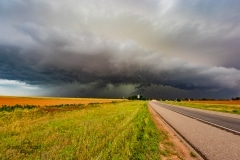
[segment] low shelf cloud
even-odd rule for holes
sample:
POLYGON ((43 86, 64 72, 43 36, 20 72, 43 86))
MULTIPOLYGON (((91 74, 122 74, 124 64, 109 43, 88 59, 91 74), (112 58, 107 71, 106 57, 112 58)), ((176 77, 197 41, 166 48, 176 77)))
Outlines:
POLYGON ((18 93, 24 92, 28 95, 53 96, 88 97, 126 97, 132 94, 142 94, 153 98, 198 97, 228 98, 239 95, 240 83, 240 66, 238 61, 240 48, 240 31, 239 27, 240 18, 238 12, 240 4, 237 0, 204 1, 200 0, 193 1, 187 0, 141 0, 119 1, 115 0, 85 1, 72 0, 68 2, 61 0, 46 1, 16 0, 0 1, 0 84, 1 94, 12 95, 10 88, 14 85, 22 85, 18 89, 18 93), (35 89, 29 89, 30 85, 35 89))

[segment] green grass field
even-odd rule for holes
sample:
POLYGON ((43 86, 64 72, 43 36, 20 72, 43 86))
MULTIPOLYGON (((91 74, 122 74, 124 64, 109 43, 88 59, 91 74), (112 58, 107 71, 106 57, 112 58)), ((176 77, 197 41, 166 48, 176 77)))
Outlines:
POLYGON ((87 159, 160 159, 161 155, 167 157, 176 154, 173 150, 173 144, 168 141, 167 133, 158 131, 153 122, 147 107, 147 102, 141 101, 131 101, 127 102, 115 102, 107 104, 94 104, 75 106, 61 106, 45 108, 39 108, 37 107, 25 109, 17 108, 11 111, 0 111, 0 159, 87 159), (167 150, 159 150, 159 143, 166 146, 167 150))
POLYGON ((183 101, 179 102, 173 101, 164 101, 164 103, 177 105, 182 106, 193 108, 195 108, 207 110, 222 112, 236 114, 240 114, 240 105, 238 104, 230 104, 232 103, 226 104, 218 104, 218 101, 216 101, 215 105, 212 101, 208 103, 207 101, 204 103, 200 103, 192 101, 188 102, 190 101, 183 101))

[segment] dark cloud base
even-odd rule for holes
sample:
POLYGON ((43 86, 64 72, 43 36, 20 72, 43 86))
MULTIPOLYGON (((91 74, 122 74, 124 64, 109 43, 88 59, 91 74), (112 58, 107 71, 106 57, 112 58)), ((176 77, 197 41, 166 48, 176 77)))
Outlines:
MULTIPOLYGON (((175 64, 168 64, 173 66, 173 68, 169 67, 168 69, 162 70, 161 65, 157 67, 155 62, 152 64, 147 61, 142 61, 142 59, 148 59, 143 56, 141 60, 136 59, 132 61, 120 60, 116 61, 113 56, 115 53, 102 52, 91 55, 81 53, 71 53, 67 52, 53 53, 42 53, 40 51, 36 54, 17 47, 7 46, 0 46, 0 78, 3 79, 22 81, 32 85, 39 85, 49 90, 49 96, 93 97, 126 97, 132 94, 141 94, 155 98, 194 97, 203 97, 208 96, 216 98, 229 96, 236 92, 235 90, 221 84, 222 83, 229 83, 223 79, 227 74, 221 71, 221 68, 213 72, 208 72, 212 68, 197 67, 190 68, 184 65, 180 65, 181 68, 174 67, 175 64), (116 66, 110 61, 114 61, 121 64, 116 66), (130 86, 128 90, 124 89, 128 85, 130 86), (207 72, 206 74, 199 74, 204 72, 207 72), (216 80, 216 76, 221 78, 216 80)), ((161 57, 157 58, 161 61, 161 57)))

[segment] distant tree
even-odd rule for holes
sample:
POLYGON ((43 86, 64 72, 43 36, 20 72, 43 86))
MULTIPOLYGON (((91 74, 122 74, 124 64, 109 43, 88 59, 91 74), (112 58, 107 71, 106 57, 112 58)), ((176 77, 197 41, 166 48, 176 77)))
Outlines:
POLYGON ((135 95, 128 97, 129 100, 137 100, 137 96, 135 95))
POLYGON ((207 100, 211 101, 209 100, 214 100, 216 99, 208 98, 203 98, 199 100, 204 101, 209 101, 207 100))
POLYGON ((179 98, 176 99, 177 102, 181 102, 181 99, 179 98))
POLYGON ((233 100, 240 100, 240 97, 235 97, 233 98, 231 99, 233 100))

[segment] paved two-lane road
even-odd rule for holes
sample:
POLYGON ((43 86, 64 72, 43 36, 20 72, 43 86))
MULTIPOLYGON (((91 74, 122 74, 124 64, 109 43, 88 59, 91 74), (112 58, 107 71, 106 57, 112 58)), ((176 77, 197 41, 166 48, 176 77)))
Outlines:
POLYGON ((154 101, 150 101, 150 106, 171 126, 194 148, 202 155, 204 159, 215 160, 221 159, 228 160, 240 160, 240 135, 239 137, 240 129, 240 116, 225 114, 218 113, 216 112, 202 111, 195 109, 191 109, 183 107, 178 107, 154 101), (218 127, 211 126, 213 125, 218 127), (204 121, 205 123, 201 122, 204 121))
POLYGON ((160 104, 162 108, 163 107, 167 109, 171 110, 184 115, 201 120, 205 122, 216 126, 227 130, 228 131, 235 133, 240 135, 240 115, 239 118, 236 118, 236 116, 225 116, 217 114, 216 114, 213 112, 203 112, 199 110, 186 108, 180 107, 176 107, 172 105, 160 103, 159 102, 155 102, 153 103, 160 104))

